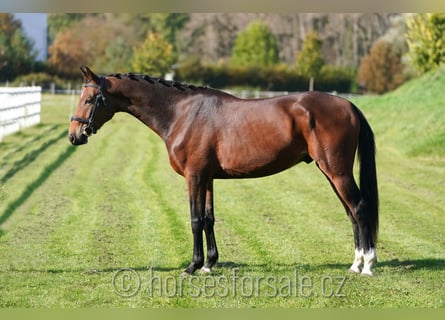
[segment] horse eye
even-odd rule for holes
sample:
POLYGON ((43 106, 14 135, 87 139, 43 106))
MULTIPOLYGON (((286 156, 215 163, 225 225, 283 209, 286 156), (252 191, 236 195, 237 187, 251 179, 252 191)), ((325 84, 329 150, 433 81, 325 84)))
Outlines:
POLYGON ((92 98, 88 98, 87 100, 86 98, 85 104, 92 104, 93 102, 92 98))

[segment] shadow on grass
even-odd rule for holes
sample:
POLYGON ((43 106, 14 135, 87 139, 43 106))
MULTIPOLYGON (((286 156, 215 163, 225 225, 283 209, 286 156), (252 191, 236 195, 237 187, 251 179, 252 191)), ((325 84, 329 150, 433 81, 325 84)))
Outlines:
MULTIPOLYGON (((211 275, 217 276, 221 275, 230 270, 239 270, 240 274, 259 273, 269 273, 278 272, 281 274, 290 274, 296 271, 307 272, 327 272, 331 269, 337 269, 342 272, 346 273, 350 265, 348 264, 300 264, 296 263, 282 264, 255 264, 237 263, 230 261, 218 262, 212 271, 211 275)), ((35 269, 31 268, 15 269, 10 269, 0 272, 45 273, 51 274, 72 273, 96 274, 115 273, 124 270, 133 270, 137 272, 177 272, 179 276, 189 263, 184 261, 179 267, 168 267, 152 265, 142 266, 127 266, 91 269, 81 267, 77 268, 55 269, 49 268, 35 269)), ((427 270, 445 270, 445 259, 424 259, 400 261, 396 259, 387 261, 379 262, 376 267, 389 268, 399 273, 402 269, 406 271, 427 270)), ((198 270, 194 275, 199 275, 198 270)))
MULTIPOLYGON (((211 275, 218 276, 226 273, 229 271, 237 270, 240 274, 259 273, 263 273, 268 274, 277 272, 278 273, 290 274, 296 271, 313 272, 326 269, 326 266, 321 265, 299 264, 294 263, 284 264, 257 264, 237 263, 230 261, 226 261, 224 262, 218 262, 216 266, 212 269, 211 275)), ((189 261, 185 261, 179 265, 170 267, 157 265, 135 266, 125 266, 102 268, 84 268, 86 267, 60 269, 52 268, 45 269, 23 268, 24 269, 19 268, 15 269, 13 268, 6 270, 9 272, 20 272, 25 273, 29 272, 54 274, 67 273, 80 273, 91 274, 114 273, 123 270, 133 270, 137 272, 154 272, 167 273, 174 272, 178 274, 181 274, 189 264, 189 261)), ((201 273, 197 270, 193 275, 198 275, 201 273)))
POLYGON ((376 266, 387 267, 399 270, 403 270, 407 271, 414 270, 412 271, 425 269, 426 270, 445 270, 445 259, 425 258, 427 259, 416 259, 410 260, 412 259, 404 260, 400 261, 399 259, 394 259, 386 261, 379 262, 376 266))
MULTIPOLYGON (((13 201, 11 202, 0 217, 0 225, 4 223, 14 212, 17 208, 31 196, 34 192, 37 189, 50 177, 53 172, 57 169, 75 152, 76 148, 70 145, 60 154, 58 158, 43 169, 40 175, 26 187, 24 191, 13 201)), ((4 231, 0 232, 0 236, 4 234, 4 231)))
MULTIPOLYGON (((383 261, 378 261, 375 267, 376 269, 381 268, 385 268, 397 272, 405 271, 428 270, 445 270, 445 259, 426 258, 424 259, 413 259, 403 260, 395 259, 383 261)), ((325 264, 324 266, 329 268, 338 269, 348 269, 351 264, 325 264)))
MULTIPOLYGON (((27 147, 37 145, 35 149, 29 152, 21 159, 13 163, 10 170, 6 172, 0 180, 0 184, 4 184, 15 175, 15 174, 29 165, 41 154, 49 147, 53 145, 58 141, 63 138, 67 137, 67 131, 63 130, 59 135, 49 140, 41 145, 39 145, 36 143, 51 131, 57 129, 55 124, 32 140, 16 149, 13 153, 17 153, 21 151, 27 147)), ((1 164, 4 165, 3 161, 1 164)))

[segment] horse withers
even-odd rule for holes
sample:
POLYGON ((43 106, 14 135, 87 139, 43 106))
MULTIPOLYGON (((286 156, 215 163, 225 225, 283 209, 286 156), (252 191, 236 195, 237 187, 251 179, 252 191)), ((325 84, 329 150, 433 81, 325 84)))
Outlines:
POLYGON ((84 79, 84 84, 76 112, 72 117, 69 129, 69 140, 74 145, 85 144, 94 133, 117 112, 129 113, 151 128, 165 143, 172 168, 186 179, 190 204, 191 226, 193 237, 193 254, 191 264, 183 271, 188 275, 199 269, 208 273, 218 260, 218 252, 214 232, 213 179, 221 179, 262 177, 280 172, 302 161, 309 163, 313 161, 329 181, 344 207, 353 227, 355 250, 355 257, 349 271, 372 276, 371 268, 377 258, 375 249, 378 229, 378 194, 376 173, 374 136, 371 128, 361 111, 349 101, 340 97, 318 92, 309 92, 264 99, 241 99, 221 91, 204 87, 199 87, 133 73, 98 76, 84 65, 81 69, 84 79), (354 179, 353 167, 356 152, 360 163, 359 189, 354 179), (206 237, 207 258, 204 262, 203 233, 206 237))

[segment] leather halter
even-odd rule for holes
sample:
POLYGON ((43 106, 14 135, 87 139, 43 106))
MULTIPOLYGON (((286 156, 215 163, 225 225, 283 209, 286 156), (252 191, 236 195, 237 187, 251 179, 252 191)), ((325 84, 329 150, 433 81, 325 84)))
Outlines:
POLYGON ((94 125, 94 121, 97 110, 101 103, 106 108, 105 98, 103 94, 104 90, 105 78, 102 76, 100 76, 100 85, 85 83, 82 87, 90 87, 98 89, 99 91, 95 98, 95 102, 88 118, 84 118, 75 116, 71 116, 71 122, 74 121, 87 125, 84 130, 84 134, 88 136, 97 132, 97 130, 94 125))

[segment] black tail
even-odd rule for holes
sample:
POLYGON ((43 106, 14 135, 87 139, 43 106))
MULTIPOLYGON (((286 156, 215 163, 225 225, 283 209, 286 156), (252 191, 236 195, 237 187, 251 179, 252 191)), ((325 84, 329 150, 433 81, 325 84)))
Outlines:
POLYGON ((377 243, 378 225, 379 221, 378 215, 379 209, 379 204, 375 155, 376 150, 373 132, 368 122, 361 111, 356 106, 352 104, 353 108, 357 115, 360 121, 360 129, 358 147, 358 154, 360 165, 360 189, 368 210, 370 226, 369 226, 374 245, 377 243))

